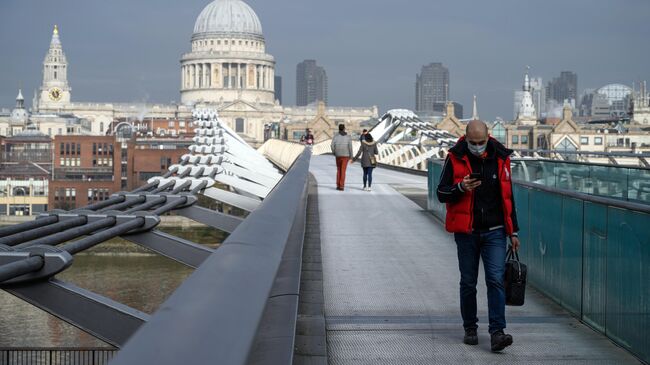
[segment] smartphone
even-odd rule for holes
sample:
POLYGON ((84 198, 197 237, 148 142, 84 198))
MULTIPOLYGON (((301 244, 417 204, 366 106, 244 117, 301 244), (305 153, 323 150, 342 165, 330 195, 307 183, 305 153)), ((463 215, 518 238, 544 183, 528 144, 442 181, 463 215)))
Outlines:
POLYGON ((480 180, 481 178, 481 173, 471 173, 470 176, 471 180, 472 179, 480 180))

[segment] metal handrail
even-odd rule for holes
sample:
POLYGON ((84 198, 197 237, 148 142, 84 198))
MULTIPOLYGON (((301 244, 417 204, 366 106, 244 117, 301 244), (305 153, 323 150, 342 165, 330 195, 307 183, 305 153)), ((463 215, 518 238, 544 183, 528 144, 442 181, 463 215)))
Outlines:
MULTIPOLYGON (((588 194, 571 190, 563 189, 515 179, 513 179, 513 183, 542 191, 561 194, 567 196, 587 201, 611 206, 650 214, 650 205, 643 204, 606 197, 588 194)), ((443 160, 439 159, 428 159, 433 163, 440 165, 442 165, 443 160)))
POLYGON ((246 364, 250 358, 259 356, 254 349, 259 348, 273 349, 265 355, 265 362, 276 364, 290 364, 293 357, 302 245, 304 231, 310 150, 306 149, 258 208, 249 215, 217 250, 208 257, 181 285, 150 319, 126 344, 111 363, 116 364, 168 364, 193 363, 246 364), (273 328, 272 340, 264 334, 265 320, 278 317, 290 319, 273 328), (282 315, 267 313, 282 307, 282 315), (200 300, 192 300, 200 295, 200 300))
POLYGON ((513 180, 514 183, 525 187, 551 193, 561 194, 561 195, 586 201, 605 205, 618 208, 650 214, 650 205, 643 204, 611 198, 583 193, 570 190, 557 188, 525 181, 517 180, 513 180))

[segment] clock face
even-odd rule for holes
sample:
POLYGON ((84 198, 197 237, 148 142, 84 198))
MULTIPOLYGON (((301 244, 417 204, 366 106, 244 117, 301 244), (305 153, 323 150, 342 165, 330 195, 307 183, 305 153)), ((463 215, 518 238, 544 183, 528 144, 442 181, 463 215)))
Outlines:
POLYGON ((58 101, 61 99, 62 95, 62 91, 58 88, 55 87, 50 89, 48 94, 50 99, 54 101, 58 101))

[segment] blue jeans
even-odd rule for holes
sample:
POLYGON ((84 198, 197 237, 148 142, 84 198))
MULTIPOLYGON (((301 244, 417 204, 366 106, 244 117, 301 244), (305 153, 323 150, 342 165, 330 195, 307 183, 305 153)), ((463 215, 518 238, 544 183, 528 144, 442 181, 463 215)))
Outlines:
POLYGON ((365 188, 367 184, 368 187, 371 187, 372 183, 372 172, 374 168, 375 167, 363 167, 363 183, 365 188))
POLYGON ((476 329, 478 320, 477 313, 476 289, 479 265, 479 259, 482 258, 484 267, 488 301, 489 325, 489 334, 506 328, 505 313, 505 297, 504 280, 506 249, 507 244, 505 230, 501 228, 483 233, 474 233, 470 234, 456 233, 454 236, 457 246, 459 265, 461 275, 460 286, 460 303, 464 329, 472 328, 476 329))

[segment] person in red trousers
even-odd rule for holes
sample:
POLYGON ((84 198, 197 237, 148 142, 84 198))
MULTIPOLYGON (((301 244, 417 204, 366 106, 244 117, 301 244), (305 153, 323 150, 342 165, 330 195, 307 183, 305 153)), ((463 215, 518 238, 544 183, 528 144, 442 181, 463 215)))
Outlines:
POLYGON ((353 157, 352 139, 345 131, 345 124, 339 124, 339 131, 332 140, 331 145, 331 149, 336 159, 337 173, 336 183, 337 185, 337 190, 343 191, 344 189, 346 173, 346 169, 350 159, 353 157))

